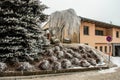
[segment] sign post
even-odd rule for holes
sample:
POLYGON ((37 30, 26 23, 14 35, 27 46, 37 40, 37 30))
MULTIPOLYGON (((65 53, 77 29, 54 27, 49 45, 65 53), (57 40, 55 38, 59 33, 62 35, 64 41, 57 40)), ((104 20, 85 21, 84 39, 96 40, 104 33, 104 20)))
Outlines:
POLYGON ((110 53, 111 49, 110 51, 111 43, 110 42, 112 41, 112 37, 111 36, 107 36, 106 39, 108 42, 109 50, 109 54, 108 65, 110 69, 110 53))

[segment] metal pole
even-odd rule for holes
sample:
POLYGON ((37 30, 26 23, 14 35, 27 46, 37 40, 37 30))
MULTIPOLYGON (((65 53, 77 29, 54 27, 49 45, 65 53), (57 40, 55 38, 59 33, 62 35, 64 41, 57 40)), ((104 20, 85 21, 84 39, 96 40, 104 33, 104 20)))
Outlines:
POLYGON ((110 49, 111 45, 111 43, 109 42, 108 44, 109 48, 109 52, 108 56, 109 54, 108 66, 110 69, 110 55, 111 49, 110 51, 111 47, 110 49))

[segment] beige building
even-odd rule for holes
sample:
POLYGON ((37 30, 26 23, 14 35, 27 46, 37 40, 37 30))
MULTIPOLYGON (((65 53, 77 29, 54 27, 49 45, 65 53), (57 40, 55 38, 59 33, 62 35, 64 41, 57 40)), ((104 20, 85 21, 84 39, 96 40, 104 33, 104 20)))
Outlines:
MULTIPOLYGON (((83 43, 91 46, 97 49, 98 49, 103 52, 107 54, 108 54, 110 51, 111 55, 116 56, 120 56, 120 26, 115 25, 102 22, 86 18, 80 17, 81 19, 81 24, 79 30, 79 32, 74 32, 73 37, 72 35, 71 42, 74 43, 83 43), (111 44, 109 48, 108 43, 106 40, 107 35, 108 36, 110 36, 114 39, 111 42, 111 44), (79 35, 79 37, 75 36, 78 35, 79 35)), ((67 38, 67 34, 66 36, 67 31, 65 27, 62 32, 63 36, 62 34, 62 42, 64 42, 64 39, 67 38)), ((44 29, 49 28, 49 25, 47 24, 43 27, 44 29)))

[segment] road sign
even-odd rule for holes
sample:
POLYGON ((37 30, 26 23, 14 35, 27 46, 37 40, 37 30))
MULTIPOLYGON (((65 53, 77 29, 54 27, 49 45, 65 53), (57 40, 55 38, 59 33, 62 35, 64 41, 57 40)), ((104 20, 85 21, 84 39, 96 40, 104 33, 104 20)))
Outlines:
POLYGON ((111 36, 107 36, 106 39, 109 43, 110 42, 112 41, 112 37, 111 36))

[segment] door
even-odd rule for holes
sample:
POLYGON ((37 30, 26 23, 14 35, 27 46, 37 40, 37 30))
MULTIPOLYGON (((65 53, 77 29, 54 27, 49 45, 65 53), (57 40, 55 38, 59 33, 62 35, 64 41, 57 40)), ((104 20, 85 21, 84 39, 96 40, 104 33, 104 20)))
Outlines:
POLYGON ((115 56, 120 56, 120 46, 115 46, 115 56))

